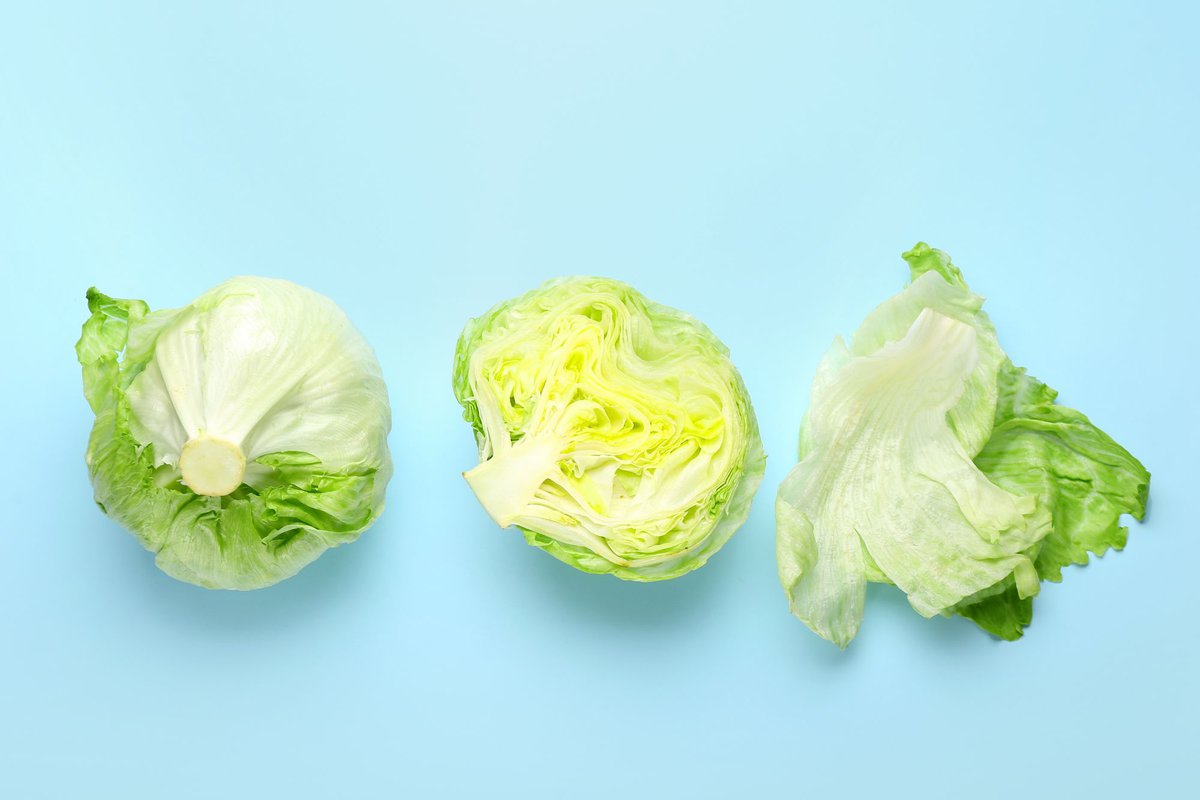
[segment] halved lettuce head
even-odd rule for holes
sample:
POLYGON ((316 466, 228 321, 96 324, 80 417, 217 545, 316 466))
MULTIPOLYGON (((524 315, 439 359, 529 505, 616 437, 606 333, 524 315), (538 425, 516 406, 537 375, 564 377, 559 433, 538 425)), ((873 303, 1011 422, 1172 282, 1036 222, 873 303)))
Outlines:
POLYGON ((455 354, 454 391, 475 433, 481 463, 464 475, 483 507, 500 526, 520 528, 527 541, 580 570, 639 581, 670 579, 702 566, 745 520, 766 463, 749 395, 724 346, 708 328, 685 313, 651 302, 628 285, 604 278, 576 277, 554 280, 518 298, 500 304, 465 326, 455 354))
POLYGON ((239 277, 217 286, 184 308, 151 312, 144 301, 111 298, 93 289, 87 295, 90 314, 76 348, 83 371, 84 392, 96 417, 85 456, 98 505, 155 553, 158 566, 175 578, 208 588, 256 589, 290 577, 329 548, 353 540, 381 514, 391 466, 386 440, 391 425, 387 392, 374 352, 332 300, 283 280, 239 277))
POLYGON ((867 582, 896 584, 921 615, 961 613, 1001 638, 1016 639, 1030 620, 1040 580, 1061 580, 1061 568, 1125 543, 1122 513, 1143 516, 1150 475, 1138 461, 1076 411, 1053 404, 1055 392, 1012 365, 999 346, 993 326, 948 256, 921 243, 906 255, 913 282, 869 315, 848 345, 838 338, 818 369, 800 437, 800 461, 781 485, 777 497, 777 562, 792 611, 818 634, 844 648, 858 634, 867 582))

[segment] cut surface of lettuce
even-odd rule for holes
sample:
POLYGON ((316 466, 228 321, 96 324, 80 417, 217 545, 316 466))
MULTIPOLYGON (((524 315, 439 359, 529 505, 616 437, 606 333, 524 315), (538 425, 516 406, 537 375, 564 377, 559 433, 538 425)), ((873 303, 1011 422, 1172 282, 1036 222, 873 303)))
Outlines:
POLYGON ((702 566, 745 520, 766 464, 750 399, 724 345, 704 325, 680 311, 651 302, 627 285, 607 278, 561 278, 494 308, 465 326, 455 355, 454 390, 475 433, 481 463, 464 475, 481 504, 498 525, 521 529, 527 541, 580 570, 640 581, 670 579, 702 566))
POLYGON ((781 485, 777 497, 777 562, 792 612, 821 636, 844 648, 860 630, 867 582, 892 583, 905 592, 913 608, 924 616, 960 613, 1001 638, 1016 639, 1032 617, 1032 601, 1042 579, 1060 580, 1062 567, 1124 544, 1126 529, 1118 524, 1122 512, 1142 517, 1150 477, 1140 463, 1075 410, 1054 405, 1055 392, 1013 366, 999 346, 992 323, 948 256, 921 243, 904 255, 911 271, 911 285, 871 313, 848 344, 837 340, 818 369, 800 436, 800 461, 781 485))
POLYGON ((223 283, 184 308, 151 312, 144 301, 119 299, 88 291, 89 317, 75 350, 83 370, 84 393, 96 417, 85 456, 98 505, 155 553, 158 566, 173 577, 208 588, 256 589, 290 577, 330 547, 353 540, 380 515, 391 467, 386 438, 391 425, 387 393, 374 352, 330 299, 286 281, 241 276, 223 283))

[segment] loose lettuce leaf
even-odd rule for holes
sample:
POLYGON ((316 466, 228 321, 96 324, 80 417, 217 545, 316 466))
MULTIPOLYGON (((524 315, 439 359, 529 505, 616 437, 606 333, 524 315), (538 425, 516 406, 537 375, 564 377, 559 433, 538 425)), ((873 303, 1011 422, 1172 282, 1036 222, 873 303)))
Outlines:
POLYGON ((391 465, 385 441, 390 422, 386 391, 374 354, 331 301, 287 282, 242 277, 221 285, 186 308, 151 313, 143 301, 111 298, 93 289, 88 292, 89 316, 76 349, 83 372, 84 392, 96 417, 85 456, 97 504, 156 554, 156 564, 173 577, 208 588, 255 589, 291 576, 329 547, 352 541, 380 515, 391 465), (189 439, 211 434, 233 441, 247 454, 244 480, 234 491, 222 496, 202 496, 184 484, 179 455, 189 439))
MULTIPOLYGON (((1057 392, 1007 361, 999 371, 999 396, 992 435, 974 462, 996 484, 1014 493, 1037 497, 1039 505, 1050 510, 1053 519, 1051 531, 1032 554, 1040 580, 1061 581, 1064 566, 1088 564, 1090 553, 1101 557, 1109 548, 1122 549, 1126 543, 1129 529, 1119 523, 1124 513, 1141 520, 1145 515, 1150 475, 1145 466, 1075 409, 1054 404, 1057 392)), ((1020 637, 1032 618, 1032 602, 1005 586, 1003 592, 962 604, 956 611, 995 635, 1010 641, 1020 637)))
POLYGON ((1041 579, 1060 580, 1062 567, 1124 544, 1127 530, 1119 525, 1121 513, 1144 514, 1149 476, 1142 465, 1077 411, 1054 404, 1055 392, 1010 364, 981 305, 946 254, 920 243, 905 255, 913 282, 870 314, 848 345, 837 339, 814 379, 811 404, 800 429, 800 461, 781 485, 777 499, 777 554, 780 576, 794 614, 820 635, 844 648, 855 636, 861 622, 866 581, 897 584, 921 615, 960 613, 1001 638, 1017 638, 1032 618, 1032 601, 1041 579))
POLYGON ((479 445, 480 465, 464 474, 480 502, 500 526, 516 526, 530 543, 580 570, 640 581, 671 579, 703 565, 745 520, 766 464, 750 399, 724 345, 704 325, 680 311, 651 302, 625 284, 606 279, 578 277, 554 280, 523 296, 500 304, 465 326, 455 355, 454 390, 479 445))
MULTIPOLYGON (((1014 574, 1026 579, 1021 585, 1026 592, 1036 592, 1032 561, 1023 553, 1047 533, 1050 519, 1031 498, 1010 493, 993 484, 975 467, 951 420, 954 409, 973 423, 973 410, 960 404, 979 361, 978 329, 925 307, 900 340, 887 343, 869 355, 853 356, 837 350, 818 373, 808 417, 807 454, 780 486, 777 501, 777 555, 780 573, 793 613, 823 637, 844 648, 856 635, 863 615, 868 554, 873 567, 906 592, 913 607, 925 617, 940 613, 1014 574)), ((994 388, 983 386, 976 396, 994 398, 994 388)))

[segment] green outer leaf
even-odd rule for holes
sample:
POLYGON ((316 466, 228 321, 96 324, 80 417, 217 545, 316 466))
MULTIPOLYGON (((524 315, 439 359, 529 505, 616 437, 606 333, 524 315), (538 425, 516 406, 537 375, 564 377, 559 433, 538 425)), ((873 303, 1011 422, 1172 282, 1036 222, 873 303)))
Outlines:
POLYGON ((175 311, 149 313, 144 301, 111 298, 93 289, 88 291, 89 316, 75 349, 83 371, 84 392, 96 416, 85 456, 97 504, 106 514, 135 534, 146 548, 156 553, 156 564, 175 578, 207 588, 258 589, 290 577, 330 547, 355 540, 382 512, 382 489, 390 474, 390 460, 378 465, 357 464, 330 471, 314 455, 294 452, 271 453, 257 459, 261 474, 257 490, 245 485, 226 497, 200 497, 179 483, 166 467, 157 467, 153 445, 137 441, 131 431, 132 409, 125 391, 153 358, 156 336, 174 319, 175 311))
POLYGON ((968 600, 955 611, 970 619, 986 631, 1006 641, 1014 641, 1022 636, 1023 630, 1032 621, 1033 605, 1033 597, 1020 598, 1012 579, 1001 584, 998 591, 985 598, 968 600))
POLYGON ((968 292, 969 288, 959 268, 953 264, 949 255, 943 251, 930 247, 926 242, 919 242, 908 251, 902 254, 902 258, 906 261, 910 269, 910 281, 914 281, 928 272, 933 272, 941 276, 946 283, 968 292))
MULTIPOLYGON (((1050 509, 1054 527, 1044 540, 1031 552, 1040 580, 1061 581, 1064 566, 1088 564, 1090 554, 1101 556, 1110 549, 1123 549, 1129 530, 1120 524, 1121 515, 1128 514, 1139 520, 1144 517, 1151 477, 1145 466, 1077 410, 1054 404, 1057 392, 1007 361, 998 374, 999 399, 992 436, 974 461, 993 482, 1013 492, 1036 496, 1040 505, 1050 509)), ((1017 639, 1032 619, 1031 603, 1020 600, 1006 585, 1003 592, 965 602, 956 610, 990 632, 1005 639, 1017 639)))

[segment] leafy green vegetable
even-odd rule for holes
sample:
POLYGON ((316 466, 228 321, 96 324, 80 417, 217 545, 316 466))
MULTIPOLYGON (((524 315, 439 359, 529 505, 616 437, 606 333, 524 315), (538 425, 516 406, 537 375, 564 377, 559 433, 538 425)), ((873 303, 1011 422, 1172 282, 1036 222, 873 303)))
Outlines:
POLYGON ((677 310, 653 303, 625 284, 602 278, 579 277, 554 280, 467 323, 455 354, 454 390, 479 445, 480 464, 464 475, 483 507, 501 527, 518 526, 528 542, 580 570, 644 582, 672 578, 702 566, 745 520, 766 464, 749 396, 722 343, 700 322, 677 310))
MULTIPOLYGON (((1012 492, 1033 496, 1052 513, 1052 528, 1032 554, 1040 580, 1061 581, 1064 566, 1088 564, 1090 552, 1101 556, 1109 549, 1123 549, 1129 529, 1119 524, 1123 513, 1142 520, 1148 499, 1149 473, 1134 457, 1075 409, 1054 404, 1057 392, 1006 361, 998 375, 999 398, 992 435, 974 462, 996 484, 1012 492)), ((1032 600, 1020 598, 1005 585, 1003 592, 962 604, 956 611, 1000 638, 1011 640, 1019 638, 1032 617, 1032 600)))
POLYGON ((1052 404, 1056 393, 1011 364, 998 345, 992 324, 947 255, 920 243, 904 256, 911 268, 912 284, 871 313, 848 345, 838 339, 818 369, 800 439, 800 461, 781 485, 777 498, 777 561, 793 613, 824 638, 844 647, 858 634, 867 581, 895 583, 921 615, 960 613, 1001 638, 1016 639, 1029 621, 1040 580, 1061 580, 1061 567, 1124 545, 1127 530, 1118 524, 1122 512, 1142 518, 1150 477, 1142 465, 1077 411, 1052 404))
POLYGON ((84 393, 96 417, 85 456, 98 505, 155 553, 158 566, 175 578, 209 588, 256 589, 292 576, 330 547, 353 540, 380 515, 392 466, 385 440, 391 424, 387 393, 374 352, 337 307, 325 297, 286 281, 241 276, 219 285, 185 308, 151 312, 143 301, 110 298, 93 289, 88 291, 89 316, 75 350, 83 369, 84 393))

